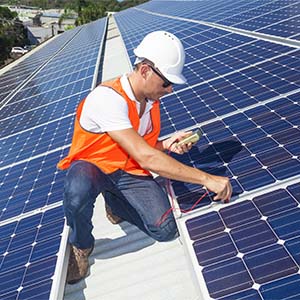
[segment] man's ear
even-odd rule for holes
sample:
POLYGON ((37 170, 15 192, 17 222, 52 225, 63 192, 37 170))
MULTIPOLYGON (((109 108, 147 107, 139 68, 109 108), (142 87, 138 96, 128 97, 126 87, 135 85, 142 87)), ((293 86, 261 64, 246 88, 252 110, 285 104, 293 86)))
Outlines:
POLYGON ((144 79, 147 79, 149 75, 149 71, 150 69, 148 65, 146 64, 141 64, 139 70, 139 72, 144 79))

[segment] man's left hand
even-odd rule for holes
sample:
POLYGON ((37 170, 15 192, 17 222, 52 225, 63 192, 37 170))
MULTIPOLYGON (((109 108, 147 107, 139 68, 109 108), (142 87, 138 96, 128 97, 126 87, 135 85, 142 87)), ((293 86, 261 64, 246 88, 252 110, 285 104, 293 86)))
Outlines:
POLYGON ((191 131, 188 132, 177 132, 171 137, 163 141, 163 146, 164 150, 167 150, 178 154, 182 154, 187 152, 192 148, 193 144, 194 143, 188 142, 190 143, 178 145, 178 142, 187 137, 191 135, 192 135, 193 132, 191 131))

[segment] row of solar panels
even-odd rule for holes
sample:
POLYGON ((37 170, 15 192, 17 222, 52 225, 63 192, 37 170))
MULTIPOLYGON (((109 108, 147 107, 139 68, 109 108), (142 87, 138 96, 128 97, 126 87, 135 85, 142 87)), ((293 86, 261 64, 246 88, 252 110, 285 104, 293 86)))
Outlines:
POLYGON ((228 176, 233 186, 233 202, 228 205, 213 203, 211 193, 200 202, 194 210, 190 211, 206 191, 199 186, 180 182, 172 182, 175 213, 180 231, 196 277, 202 299, 296 299, 300 298, 299 281, 299 240, 300 236, 298 220, 300 196, 299 123, 300 118, 299 45, 298 41, 300 30, 295 25, 300 16, 299 3, 295 1, 165 1, 152 1, 142 5, 136 10, 118 14, 116 18, 132 62, 134 58, 133 49, 142 36, 153 30, 167 30, 180 37, 185 47, 187 58, 184 73, 188 80, 188 85, 175 87, 174 93, 162 99, 162 136, 170 135, 173 131, 200 127, 203 135, 200 141, 186 156, 172 155, 178 160, 216 175, 228 176), (274 38, 266 35, 258 37, 257 33, 273 34, 274 38), (272 211, 265 214, 264 207, 272 207, 272 211), (224 216, 229 211, 230 225, 224 216), (234 26, 233 30, 218 25, 234 26), (257 208, 256 199, 263 199, 257 208), (256 212, 252 218, 253 205, 256 212), (235 29, 248 30, 239 32, 235 29))
POLYGON ((81 28, 75 28, 77 30, 69 31, 60 36, 56 38, 55 43, 52 42, 47 44, 47 47, 44 47, 31 55, 30 59, 26 59, 21 62, 1 76, 0 99, 0 103, 4 101, 11 94, 27 79, 57 53, 79 32, 81 28))
MULTIPOLYGON (((1 299, 22 298, 26 299, 34 295, 49 294, 52 287, 52 277, 56 264, 56 254, 60 246, 62 226, 56 234, 57 243, 53 243, 55 249, 49 254, 49 273, 42 273, 45 256, 41 255, 39 261, 34 254, 37 246, 47 245, 46 241, 33 233, 49 223, 34 223, 32 213, 46 205, 55 205, 62 200, 63 181, 64 173, 57 171, 55 167, 58 160, 66 154, 67 148, 71 141, 74 111, 78 103, 92 88, 99 55, 99 48, 105 32, 106 20, 102 19, 96 22, 65 33, 21 63, 15 68, 1 76, 0 94, 2 103, 6 104, 0 111, 1 129, 1 154, 3 158, 0 164, 1 187, 0 220, 8 228, 18 215, 21 223, 28 219, 28 226, 22 232, 15 227, 0 237, 0 245, 3 245, 0 269, 0 276, 9 283, 0 292, 1 299), (15 259, 24 251, 30 253, 26 261, 15 259), (21 277, 9 277, 12 269, 21 270, 21 277), (32 231, 33 240, 23 240, 26 231, 32 231), (44 279, 42 285, 39 276, 44 279), (18 245, 10 248, 11 244, 18 245), (36 268, 29 267, 37 264, 36 268)), ((183 41, 187 55, 185 74, 189 81, 189 85, 176 87, 173 94, 162 99, 162 135, 168 134, 175 130, 197 127, 200 123, 206 124, 205 138, 200 143, 198 152, 204 150, 204 141, 211 143, 210 148, 205 150, 214 158, 207 161, 208 167, 218 170, 213 153, 217 148, 215 142, 225 140, 243 123, 243 112, 261 101, 268 102, 284 93, 291 94, 297 91, 299 82, 298 71, 298 52, 295 46, 287 46, 257 39, 199 23, 202 2, 159 2, 153 1, 140 6, 141 9, 151 8, 151 13, 130 9, 115 15, 120 30, 131 60, 133 60, 133 49, 146 33, 155 30, 163 29, 173 32, 183 41), (172 15, 187 13, 193 5, 193 14, 188 15, 188 21, 152 14, 158 12, 163 13, 173 11, 172 15), (228 123, 232 126, 228 133, 227 123, 219 132, 217 121, 229 118, 228 123), (169 5, 175 10, 166 10, 169 5)), ((249 178, 236 169, 239 164, 237 153, 242 158, 246 151, 237 149, 245 146, 240 139, 244 133, 238 132, 241 136, 229 139, 219 150, 229 157, 236 157, 236 168, 233 162, 225 168, 225 174, 232 174, 234 169, 237 174, 233 181, 236 194, 259 188, 249 178)), ((263 6, 268 2, 279 5, 279 9, 288 6, 286 1, 245 1, 239 5, 244 8, 250 5, 259 7, 264 6, 262 16, 266 13, 266 9, 272 9, 273 5, 263 6)), ((297 145, 290 147, 296 139, 291 139, 284 145, 285 157, 281 162, 290 162, 290 153, 297 153, 297 145)), ((225 13, 235 16, 234 1, 222 1, 225 13)), ((289 129, 298 116, 291 114, 285 125, 277 125, 289 129)), ((187 207, 193 187, 187 186, 185 200, 181 203, 187 207)), ((267 169, 260 168, 261 158, 251 168, 261 174, 267 169)), ((288 98, 293 104, 290 110, 297 112, 298 105, 297 100, 288 98)), ((272 139, 264 128, 258 137, 272 139)), ((61 207, 54 210, 57 214, 59 220, 63 219, 61 207)), ((247 145, 255 140, 249 140, 246 126, 244 134, 247 145)), ((266 184, 277 175, 268 172, 266 184)), ((208 1, 214 8, 222 3, 218 1, 208 1)), ((189 157, 184 157, 187 163, 193 163, 189 157)), ((288 176, 293 176, 296 171, 289 171, 288 176)), ((291 128, 298 134, 298 128, 291 128)))
MULTIPOLYGON (((70 143, 71 139, 74 113, 76 107, 79 102, 91 89, 99 51, 100 44, 102 40, 106 22, 103 20, 82 28, 78 35, 56 56, 11 99, 1 111, 1 153, 2 160, 0 164, 2 181, 1 198, 0 204, 3 211, 0 221, 4 219, 3 215, 9 213, 9 217, 13 216, 9 212, 10 203, 21 203, 13 195, 19 195, 24 198, 23 193, 27 193, 35 187, 52 184, 56 166, 55 159, 43 162, 43 157, 53 152, 52 156, 59 158, 60 154, 57 150, 70 143), (40 183, 36 178, 42 178, 40 183)), ((12 208, 16 209, 16 204, 12 204, 12 208)))
POLYGON ((0 299, 57 299, 60 287, 61 268, 67 236, 62 205, 64 172, 59 172, 56 168, 56 164, 67 152, 67 146, 71 141, 74 112, 80 100, 92 89, 98 75, 98 65, 106 31, 107 19, 101 19, 90 24, 68 31, 49 42, 39 50, 27 57, 19 64, 1 76, 0 94, 2 103, 6 105, 0 110, 1 129, 0 196, 0 266, 0 299))
POLYGON ((202 1, 190 1, 188 4, 184 1, 150 1, 139 8, 155 13, 163 14, 205 22, 211 22, 217 24, 228 26, 250 31, 299 40, 300 36, 299 30, 300 4, 298 0, 232 0, 217 0, 213 1, 206 0, 202 1))

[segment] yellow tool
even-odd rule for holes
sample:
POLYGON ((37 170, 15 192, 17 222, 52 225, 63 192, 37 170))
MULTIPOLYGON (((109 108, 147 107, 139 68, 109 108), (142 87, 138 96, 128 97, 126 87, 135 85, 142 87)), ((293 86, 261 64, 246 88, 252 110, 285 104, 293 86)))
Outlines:
POLYGON ((195 144, 193 143, 195 143, 201 138, 202 134, 201 130, 199 129, 196 131, 191 135, 181 140, 177 143, 177 145, 181 145, 191 143, 195 144))

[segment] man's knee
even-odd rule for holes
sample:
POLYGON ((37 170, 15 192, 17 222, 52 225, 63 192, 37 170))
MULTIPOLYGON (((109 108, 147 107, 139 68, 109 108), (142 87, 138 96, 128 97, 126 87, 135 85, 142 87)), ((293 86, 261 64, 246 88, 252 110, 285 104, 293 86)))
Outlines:
POLYGON ((65 208, 75 214, 81 211, 81 210, 89 201, 90 196, 92 187, 89 181, 82 178, 78 178, 75 177, 71 178, 66 178, 64 189, 64 204, 65 208))
POLYGON ((160 242, 173 240, 175 238, 178 236, 178 232, 176 224, 174 220, 169 220, 158 226, 154 225, 150 226, 148 226, 148 232, 151 237, 156 240, 160 242))

